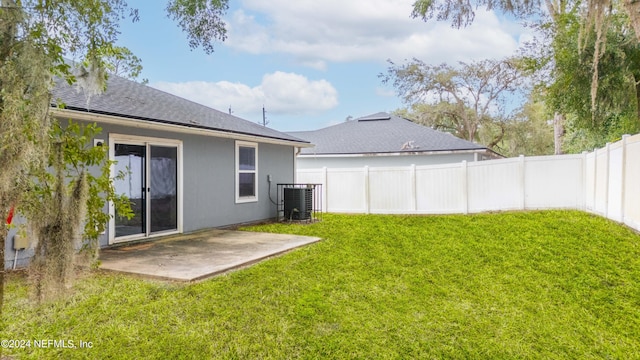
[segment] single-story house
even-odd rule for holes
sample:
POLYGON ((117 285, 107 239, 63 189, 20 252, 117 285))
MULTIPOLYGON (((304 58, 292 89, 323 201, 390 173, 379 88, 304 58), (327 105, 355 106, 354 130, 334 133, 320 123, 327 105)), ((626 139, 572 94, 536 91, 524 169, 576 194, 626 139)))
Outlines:
MULTIPOLYGON (((87 123, 97 123, 102 129, 101 135, 93 140, 94 146, 109 145, 109 158, 118 162, 112 169, 112 174, 128 169, 126 178, 115 182, 116 191, 132 200, 135 216, 130 220, 116 216, 112 204, 105 211, 113 215, 107 230, 98 240, 101 247, 158 236, 271 219, 277 216, 276 207, 269 198, 275 199, 277 183, 294 183, 296 154, 303 148, 310 146, 309 142, 295 137, 117 76, 110 76, 106 92, 89 98, 63 81, 59 81, 53 91, 52 114, 64 123, 67 119, 87 123), (64 109, 56 107, 58 100, 66 105, 64 109)), ((6 265, 12 264, 14 257, 12 237, 15 230, 10 235, 6 244, 6 265)), ((27 261, 30 251, 22 251, 19 257, 18 266, 27 261)))
POLYGON ((464 160, 471 162, 503 157, 484 146, 458 138, 450 134, 439 131, 384 112, 380 112, 314 131, 288 132, 292 136, 312 142, 316 147, 304 148, 298 157, 297 169, 323 168, 383 167, 392 166, 427 165, 460 162, 464 160))

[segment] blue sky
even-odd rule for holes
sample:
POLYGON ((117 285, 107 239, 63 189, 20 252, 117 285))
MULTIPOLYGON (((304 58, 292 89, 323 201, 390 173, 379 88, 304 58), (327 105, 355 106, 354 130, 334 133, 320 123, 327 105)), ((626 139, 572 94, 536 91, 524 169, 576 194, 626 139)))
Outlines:
POLYGON ((434 21, 429 23, 410 18, 412 0, 297 0, 230 0, 230 8, 225 17, 229 38, 223 43, 217 43, 215 52, 209 56, 199 49, 190 50, 185 34, 164 14, 165 1, 149 0, 131 3, 139 9, 141 20, 135 23, 122 22, 119 45, 127 47, 142 60, 144 68, 141 78, 147 78, 151 86, 226 112, 230 106, 234 115, 255 122, 262 122, 262 105, 266 108, 269 126, 280 131, 313 130, 344 121, 348 116, 359 117, 381 111, 391 111, 403 106, 391 87, 383 85, 377 75, 387 70, 387 58, 399 64, 414 57, 433 64, 488 58, 499 58, 513 54, 521 42, 530 38, 529 30, 518 24, 484 11, 477 12, 474 24, 466 29, 452 29, 448 23, 434 21))

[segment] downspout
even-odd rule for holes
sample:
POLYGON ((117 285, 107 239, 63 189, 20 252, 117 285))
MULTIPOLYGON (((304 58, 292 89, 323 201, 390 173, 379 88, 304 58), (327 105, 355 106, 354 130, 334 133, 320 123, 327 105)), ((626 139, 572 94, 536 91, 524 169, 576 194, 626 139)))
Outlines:
POLYGON ((302 148, 298 147, 294 147, 294 155, 293 174, 293 182, 294 184, 297 183, 297 159, 302 150, 302 148))

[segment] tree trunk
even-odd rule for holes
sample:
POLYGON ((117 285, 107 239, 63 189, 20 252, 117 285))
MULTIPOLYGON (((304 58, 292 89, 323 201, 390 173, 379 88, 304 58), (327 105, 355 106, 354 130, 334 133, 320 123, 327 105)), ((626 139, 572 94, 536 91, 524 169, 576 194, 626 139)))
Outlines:
MULTIPOLYGON (((4 314, 3 310, 4 300, 5 278, 5 248, 6 240, 8 233, 8 228, 5 223, 7 213, 4 211, 0 211, 0 217, 1 221, 0 226, 0 259, 2 259, 2 265, 0 269, 0 324, 4 324, 4 314)), ((0 358, 2 358, 3 349, 0 346, 0 358)), ((1 326, 4 328, 4 325, 1 326)))
POLYGON ((624 7, 628 14, 630 19, 630 22, 634 29, 637 39, 640 43, 640 1, 636 0, 624 0, 624 7))
POLYGON ((504 124, 500 124, 501 131, 500 134, 496 135, 487 147, 493 150, 495 150, 495 148, 500 142, 504 138, 506 130, 504 124))
MULTIPOLYGON (((0 6, 2 7, 3 15, 2 23, 0 27, 0 61, 4 64, 9 57, 15 43, 15 39, 17 35, 17 20, 20 13, 19 9, 16 5, 14 0, 0 0, 0 6)), ((8 227, 6 222, 11 202, 8 201, 9 194, 2 193, 10 191, 9 189, 3 187, 2 181, 0 181, 0 258, 1 262, 0 275, 0 324, 3 320, 4 289, 5 279, 5 248, 8 232, 8 227)), ((4 108, 4 98, 0 95, 0 121, 6 121, 1 115, 4 108)), ((2 84, 3 91, 4 93, 4 84, 2 84)), ((0 354, 2 349, 0 347, 0 354)))
POLYGON ((0 212, 0 257, 1 261, 0 274, 0 323, 4 322, 3 321, 3 315, 4 295, 5 273, 5 249, 6 241, 8 233, 8 228, 6 224, 6 220, 9 212, 3 209, 0 212))
POLYGON ((634 76, 635 86, 636 95, 636 99, 637 105, 636 103, 637 111, 637 116, 636 120, 639 124, 639 128, 640 126, 640 81, 638 81, 636 76, 634 76))
POLYGON ((564 135, 564 124, 565 116, 556 112, 554 116, 553 122, 554 128, 554 140, 555 150, 553 154, 558 155, 562 154, 562 139, 564 135))

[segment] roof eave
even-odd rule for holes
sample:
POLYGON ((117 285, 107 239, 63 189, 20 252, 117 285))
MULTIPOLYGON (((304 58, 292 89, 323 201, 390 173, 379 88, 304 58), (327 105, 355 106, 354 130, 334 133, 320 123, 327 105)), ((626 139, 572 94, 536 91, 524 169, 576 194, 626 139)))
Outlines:
POLYGON ((297 141, 272 137, 208 128, 200 126, 192 126, 184 124, 177 124, 150 120, 146 120, 114 115, 110 115, 52 107, 51 112, 54 117, 110 124, 137 128, 152 129, 177 133, 203 135, 222 138, 226 138, 272 144, 293 146, 303 148, 313 147, 314 145, 306 141, 297 141))
POLYGON ((504 157, 487 148, 480 148, 476 149, 463 149, 441 150, 417 151, 384 152, 375 152, 353 153, 302 153, 298 156, 307 157, 355 157, 378 156, 400 156, 423 155, 442 155, 455 154, 478 153, 492 153, 501 158, 504 157))

